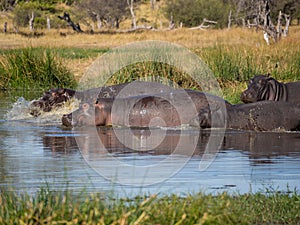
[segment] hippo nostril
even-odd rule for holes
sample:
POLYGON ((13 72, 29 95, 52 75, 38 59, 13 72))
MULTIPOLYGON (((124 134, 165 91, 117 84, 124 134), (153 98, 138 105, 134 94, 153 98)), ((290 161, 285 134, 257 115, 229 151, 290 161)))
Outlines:
POLYGON ((89 109, 89 104, 88 103, 84 103, 82 106, 82 109, 86 109, 85 110, 89 109))

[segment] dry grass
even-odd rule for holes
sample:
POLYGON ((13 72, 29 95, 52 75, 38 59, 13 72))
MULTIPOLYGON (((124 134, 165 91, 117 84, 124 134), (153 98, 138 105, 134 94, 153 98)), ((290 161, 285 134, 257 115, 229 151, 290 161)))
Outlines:
POLYGON ((49 47, 86 47, 110 48, 115 47, 129 43, 138 41, 151 40, 156 40, 167 41, 181 45, 191 49, 211 46, 217 44, 240 45, 261 46, 265 45, 262 38, 261 32, 256 32, 253 30, 236 28, 229 31, 227 30, 209 30, 205 31, 199 30, 191 30, 183 28, 184 29, 180 29, 169 31, 148 31, 129 33, 110 33, 106 32, 94 35, 86 34, 74 34, 71 30, 49 31, 44 31, 45 35, 38 38, 30 38, 14 34, 0 34, 0 49, 27 47, 38 47, 42 46, 49 47), (60 32, 68 34, 65 36, 61 36, 60 32))

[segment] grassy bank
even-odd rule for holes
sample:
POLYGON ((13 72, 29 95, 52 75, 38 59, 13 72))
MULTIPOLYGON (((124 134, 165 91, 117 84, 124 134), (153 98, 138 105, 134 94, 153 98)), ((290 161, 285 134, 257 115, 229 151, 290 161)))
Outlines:
MULTIPOLYGON (((63 84, 51 83, 53 79, 52 75, 65 77, 74 76, 78 82, 87 69, 96 58, 106 52, 111 48, 137 41, 148 40, 156 40, 167 41, 184 46, 200 57, 208 66, 212 70, 220 84, 224 94, 224 98, 233 103, 239 102, 239 95, 246 86, 247 81, 256 74, 264 74, 269 73, 279 81, 293 81, 300 80, 300 27, 292 27, 289 36, 281 40, 278 44, 267 46, 262 39, 262 34, 253 30, 243 29, 198 31, 183 29, 173 31, 141 32, 124 34, 120 33, 102 33, 94 35, 70 33, 63 37, 54 32, 46 33, 46 35, 38 38, 29 38, 14 34, 0 35, 2 39, 0 43, 2 66, 2 73, 1 84, 11 78, 10 86, 17 86, 26 83, 26 79, 20 81, 20 76, 14 75, 17 71, 21 71, 25 74, 30 74, 33 70, 37 71, 38 76, 43 77, 39 83, 45 85, 41 87, 46 89, 54 85, 72 87, 75 85, 66 79, 63 84), (32 68, 30 63, 21 60, 29 58, 22 49, 27 49, 27 53, 42 51, 44 60, 41 64, 40 55, 32 56, 36 60, 32 68), (46 78, 50 80, 48 84, 44 82, 46 78)), ((200 87, 185 74, 167 65, 153 64, 146 62, 125 68, 119 72, 111 79, 109 83, 120 83, 154 75, 163 77, 178 83, 185 88, 197 89, 200 87)), ((31 81, 24 86, 31 87, 31 81)))
POLYGON ((170 196, 161 196, 137 197, 134 199, 109 199, 100 194, 88 194, 75 195, 68 192, 57 192, 51 191, 46 188, 39 191, 36 195, 32 196, 1 190, 0 201, 0 223, 3 224, 298 224, 300 221, 300 195, 295 193, 285 194, 280 193, 231 195, 224 193, 216 195, 205 195, 201 193, 190 195, 186 197, 170 196))

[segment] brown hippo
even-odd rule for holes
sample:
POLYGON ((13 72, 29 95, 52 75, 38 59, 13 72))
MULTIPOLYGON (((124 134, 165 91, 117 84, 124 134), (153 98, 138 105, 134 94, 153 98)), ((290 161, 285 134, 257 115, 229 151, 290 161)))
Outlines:
POLYGON ((226 121, 226 128, 261 131, 271 131, 282 130, 286 131, 297 130, 300 128, 300 107, 294 104, 286 102, 278 101, 262 101, 248 104, 233 105, 227 109, 227 115, 218 108, 208 109, 210 108, 203 109, 199 112, 198 116, 190 122, 191 125, 196 126, 203 128, 218 127, 224 127, 223 121, 226 121), (213 122, 211 118, 213 116, 214 120, 213 122))
POLYGON ((300 82, 281 83, 276 80, 268 75, 258 75, 251 79, 247 89, 241 95, 241 100, 245 103, 249 103, 266 100, 280 101, 284 101, 293 103, 300 104, 300 95, 299 91, 300 87, 300 82))
POLYGON ((69 127, 72 126, 92 125, 101 126, 116 125, 134 127, 173 127, 188 123, 193 118, 198 114, 198 111, 211 105, 218 105, 219 108, 224 108, 232 105, 219 97, 201 92, 190 90, 173 90, 172 92, 149 95, 142 95, 124 98, 99 98, 94 106, 87 103, 83 104, 80 109, 70 114, 64 115, 62 119, 62 124, 69 127))
POLYGON ((30 105, 29 106, 30 114, 34 116, 39 116, 43 110, 45 112, 50 112, 53 108, 60 107, 74 96, 76 91, 74 90, 63 88, 58 88, 56 89, 51 89, 51 90, 44 93, 42 97, 38 100, 32 101, 30 105))
POLYGON ((150 94, 164 92, 168 92, 174 89, 172 87, 155 82, 133 81, 135 82, 126 83, 110 86, 90 89, 83 91, 77 91, 69 89, 63 88, 52 89, 52 90, 45 92, 43 96, 38 100, 32 102, 29 107, 30 114, 34 116, 39 116, 43 112, 49 112, 55 108, 60 107, 69 100, 74 97, 82 102, 86 102, 90 103, 94 102, 98 98, 113 98, 117 96, 124 97, 133 96, 141 94, 150 94))

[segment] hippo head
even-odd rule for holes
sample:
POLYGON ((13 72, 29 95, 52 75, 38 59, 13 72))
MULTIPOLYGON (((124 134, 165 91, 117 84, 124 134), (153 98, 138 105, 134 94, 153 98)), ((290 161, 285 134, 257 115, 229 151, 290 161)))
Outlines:
POLYGON ((34 116, 38 116, 43 112, 49 112, 53 109, 61 106, 75 95, 75 91, 70 89, 60 88, 56 89, 53 89, 49 91, 44 93, 42 97, 38 100, 32 102, 29 107, 30 113, 30 114, 34 116))
POLYGON ((83 103, 78 110, 76 110, 73 112, 69 114, 66 114, 62 116, 62 124, 67 127, 78 126, 87 126, 94 125, 95 123, 95 114, 92 109, 94 108, 87 103, 83 103))
POLYGON ((112 99, 106 99, 104 98, 100 100, 98 99, 95 104, 87 103, 83 103, 79 108, 79 109, 69 114, 67 114, 63 115, 62 119, 62 123, 63 125, 68 127, 75 126, 97 126, 110 125, 110 110, 112 99))
POLYGON ((250 80, 248 87, 241 95, 241 100, 245 103, 250 103, 260 101, 266 99, 262 99, 262 96, 264 96, 267 90, 267 86, 269 81, 271 80, 275 80, 273 78, 269 77, 269 73, 268 75, 258 75, 251 79, 250 80))

